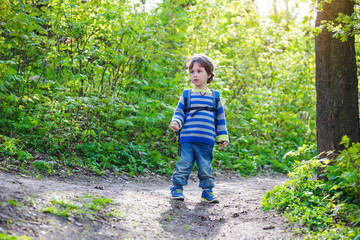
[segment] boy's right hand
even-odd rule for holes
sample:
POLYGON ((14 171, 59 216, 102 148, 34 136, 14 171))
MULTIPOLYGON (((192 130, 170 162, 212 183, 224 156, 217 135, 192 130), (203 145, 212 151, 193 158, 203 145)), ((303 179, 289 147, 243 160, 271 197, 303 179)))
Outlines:
POLYGON ((175 131, 179 131, 180 126, 178 122, 176 121, 172 121, 171 124, 171 128, 175 131))

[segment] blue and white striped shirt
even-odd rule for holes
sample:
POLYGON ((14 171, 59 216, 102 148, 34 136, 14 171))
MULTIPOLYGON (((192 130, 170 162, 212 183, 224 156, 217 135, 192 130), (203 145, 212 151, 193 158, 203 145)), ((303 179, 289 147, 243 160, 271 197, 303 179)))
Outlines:
MULTIPOLYGON (((203 110, 199 111, 193 116, 190 115, 197 110, 192 110, 187 112, 185 116, 184 109, 185 105, 184 100, 184 96, 182 95, 176 108, 173 116, 172 121, 177 121, 182 129, 180 133, 180 144, 190 142, 205 143, 214 146, 215 142, 224 141, 229 141, 224 110, 221 100, 221 97, 218 104, 218 108, 216 112, 207 110, 203 110), (215 117, 216 115, 217 127, 217 132, 215 132, 215 117)), ((190 106, 186 107, 213 107, 213 95, 211 90, 204 90, 192 89, 190 92, 190 106)))

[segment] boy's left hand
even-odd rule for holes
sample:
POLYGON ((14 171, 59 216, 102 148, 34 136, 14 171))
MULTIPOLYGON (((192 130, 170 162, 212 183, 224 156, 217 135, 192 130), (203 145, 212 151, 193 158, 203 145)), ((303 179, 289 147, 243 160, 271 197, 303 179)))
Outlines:
POLYGON ((219 143, 219 144, 221 148, 226 148, 227 147, 228 141, 222 141, 220 142, 219 143))

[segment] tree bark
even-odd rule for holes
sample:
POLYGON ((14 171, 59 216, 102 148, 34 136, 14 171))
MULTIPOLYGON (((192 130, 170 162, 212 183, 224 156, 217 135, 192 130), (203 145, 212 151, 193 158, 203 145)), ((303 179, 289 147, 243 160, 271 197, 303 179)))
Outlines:
POLYGON ((277 6, 277 0, 273 0, 273 7, 274 15, 277 16, 278 15, 277 6))
MULTIPOLYGON (((333 37, 333 33, 325 29, 315 38, 316 58, 316 87, 317 101, 316 105, 317 149, 318 154, 332 150, 341 150, 340 141, 345 134, 349 137, 351 142, 359 142, 359 121, 358 98, 358 87, 357 70, 354 41, 354 37, 349 37, 344 43, 338 38, 333 37)), ((354 3, 350 0, 336 0, 330 3, 326 3, 322 11, 318 11, 316 21, 316 26, 320 26, 323 20, 328 20, 333 21, 337 24, 335 20, 340 12, 350 16, 354 10, 354 3)), ((319 5, 324 0, 317 0, 319 5)))

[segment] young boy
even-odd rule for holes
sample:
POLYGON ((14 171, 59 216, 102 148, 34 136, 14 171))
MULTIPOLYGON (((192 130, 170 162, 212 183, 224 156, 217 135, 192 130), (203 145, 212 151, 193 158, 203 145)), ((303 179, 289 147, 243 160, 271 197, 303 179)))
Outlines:
POLYGON ((215 179, 211 173, 211 164, 213 157, 213 148, 216 141, 224 149, 227 145, 229 140, 223 106, 218 92, 209 89, 208 86, 213 81, 214 73, 214 65, 212 59, 204 55, 197 55, 190 57, 187 61, 191 82, 195 88, 188 90, 184 90, 172 119, 171 128, 176 131, 180 131, 180 142, 181 148, 179 161, 176 165, 176 170, 173 175, 172 179, 173 185, 171 189, 171 198, 177 200, 184 200, 183 186, 187 184, 189 176, 193 168, 194 162, 196 161, 198 168, 199 187, 203 189, 201 199, 207 202, 218 203, 219 201, 212 191, 215 179))

